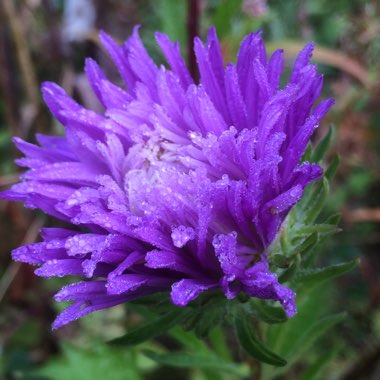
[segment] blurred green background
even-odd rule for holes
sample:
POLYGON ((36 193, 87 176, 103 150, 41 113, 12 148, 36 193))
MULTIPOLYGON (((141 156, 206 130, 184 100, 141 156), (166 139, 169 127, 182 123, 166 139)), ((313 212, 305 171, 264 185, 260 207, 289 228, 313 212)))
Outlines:
MULTIPOLYGON (((329 123, 336 126, 332 154, 339 153, 341 162, 327 206, 329 212, 341 212, 343 230, 320 248, 319 264, 338 263, 356 257, 361 257, 360 268, 336 281, 327 283, 305 301, 307 310, 315 316, 328 312, 349 311, 346 320, 309 345, 302 346, 294 363, 283 372, 264 374, 265 378, 292 379, 380 379, 380 179, 379 162, 380 128, 380 2, 375 0, 197 0, 91 0, 1 0, 0 6, 0 185, 3 190, 16 181, 21 170, 12 163, 18 155, 9 139, 15 135, 33 142, 35 133, 61 133, 61 127, 51 117, 40 96, 39 83, 48 80, 58 82, 79 102, 90 108, 99 109, 99 105, 90 90, 83 73, 84 58, 90 56, 95 58, 113 81, 118 82, 116 70, 98 42, 98 30, 103 29, 121 42, 130 34, 134 25, 141 24, 141 35, 148 50, 157 62, 164 62, 152 34, 157 30, 165 32, 174 40, 178 40, 195 76, 194 58, 188 46, 195 33, 204 37, 210 25, 215 25, 221 42, 225 62, 233 61, 243 35, 261 28, 269 52, 281 47, 285 49, 286 63, 285 78, 297 53, 305 42, 312 40, 317 44, 314 59, 325 76, 324 96, 336 98, 336 105, 317 132, 314 140, 319 141, 326 133, 329 123)), ((42 280, 34 276, 32 267, 11 262, 10 251, 17 246, 38 240, 38 230, 43 225, 51 225, 55 222, 41 214, 24 209, 22 205, 0 201, 0 379, 11 379, 110 379, 247 379, 244 369, 224 369, 218 378, 213 375, 211 361, 208 365, 188 364, 178 368, 158 365, 141 352, 143 348, 178 350, 181 341, 193 339, 175 330, 171 337, 131 349, 109 348, 103 342, 124 333, 126 325, 134 322, 135 314, 123 306, 96 313, 55 332, 49 327, 61 305, 54 303, 51 296, 66 280, 42 280)), ((303 323, 296 326, 300 334, 308 330, 306 315, 303 323)), ((289 335, 289 342, 297 341, 298 337, 289 335)), ((281 349, 286 356, 287 346, 282 344, 281 349)), ((194 341, 193 350, 200 349, 194 341)))

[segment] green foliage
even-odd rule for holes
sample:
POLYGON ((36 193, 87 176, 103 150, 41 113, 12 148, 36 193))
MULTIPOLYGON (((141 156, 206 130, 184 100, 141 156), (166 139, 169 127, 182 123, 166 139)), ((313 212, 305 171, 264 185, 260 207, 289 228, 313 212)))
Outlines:
POLYGON ((186 47, 186 17, 187 5, 186 1, 170 0, 161 0, 155 3, 157 12, 161 22, 161 26, 160 31, 168 35, 171 40, 175 41, 179 41, 182 48, 186 47))
POLYGON ((334 265, 324 268, 308 269, 300 271, 297 274, 295 281, 309 288, 315 285, 318 285, 324 281, 326 281, 342 275, 352 270, 357 267, 359 263, 359 259, 355 259, 345 263, 334 265))
POLYGON ((323 371, 328 365, 335 357, 341 349, 341 345, 332 349, 326 350, 326 352, 319 357, 315 359, 314 363, 312 363, 309 367, 302 375, 299 379, 300 380, 317 380, 321 378, 321 374, 323 371))
POLYGON ((173 307, 170 311, 161 316, 149 321, 134 329, 125 335, 121 337, 112 340, 110 343, 114 345, 121 345, 126 346, 135 345, 141 343, 145 341, 153 338, 164 333, 172 327, 179 323, 190 313, 188 309, 175 308, 173 307))
POLYGON ((276 366, 283 366, 287 364, 286 360, 282 358, 264 346, 260 339, 257 336, 252 325, 248 319, 247 314, 243 313, 235 316, 235 324, 236 334, 238 338, 240 344, 242 348, 256 359, 262 362, 276 366))
POLYGON ((158 354, 155 352, 150 350, 146 350, 142 352, 152 360, 158 363, 175 367, 186 368, 212 369, 218 372, 225 372, 234 374, 240 377, 249 376, 249 369, 244 364, 236 364, 224 361, 219 357, 210 352, 206 353, 186 352, 178 352, 167 354, 158 354))
POLYGON ((70 380, 74 379, 89 380, 95 380, 99 379, 116 380, 124 379, 133 380, 142 380, 139 369, 136 366, 136 357, 133 351, 121 350, 105 346, 98 343, 87 350, 69 345, 63 346, 63 354, 59 359, 48 361, 50 362, 36 373, 43 376, 47 379, 56 380, 70 380))

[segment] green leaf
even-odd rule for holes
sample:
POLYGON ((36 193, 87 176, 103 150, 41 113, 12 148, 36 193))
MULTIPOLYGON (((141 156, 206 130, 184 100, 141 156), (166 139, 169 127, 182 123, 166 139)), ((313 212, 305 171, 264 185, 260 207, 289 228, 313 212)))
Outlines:
POLYGON ((344 312, 328 316, 318 320, 307 329, 302 336, 297 345, 290 348, 289 357, 294 360, 308 349, 323 335, 330 329, 339 323, 340 323, 346 318, 347 314, 344 312))
POLYGON ((321 376, 320 376, 322 372, 325 368, 333 359, 338 353, 340 351, 341 347, 342 346, 340 346, 333 349, 331 349, 327 350, 325 354, 317 358, 317 359, 301 376, 298 380, 316 380, 321 379, 321 376))
POLYGON ((271 324, 282 323, 288 320, 282 307, 271 306, 266 304, 265 301, 260 300, 256 299, 250 299, 248 303, 247 312, 251 315, 261 321, 271 324))
POLYGON ((309 251, 312 248, 319 242, 319 237, 318 233, 314 231, 309 235, 306 238, 300 239, 300 237, 294 238, 293 242, 294 241, 298 241, 297 242, 292 249, 292 254, 296 254, 298 253, 302 255, 309 251))
POLYGON ((283 282, 289 281, 294 277, 299 269, 301 261, 301 259, 300 254, 297 254, 294 259, 293 262, 289 268, 282 272, 280 276, 278 278, 280 283, 285 283, 283 282))
POLYGON ((182 327, 178 325, 174 327, 168 332, 170 336, 177 340, 180 343, 187 349, 192 350, 199 351, 208 352, 209 350, 204 341, 200 339, 197 338, 193 332, 185 331, 184 331, 182 327))
POLYGON ((327 224, 338 225, 341 219, 341 217, 340 213, 336 213, 331 215, 326 219, 325 224, 327 224))
POLYGON ((171 0, 161 0, 156 3, 156 8, 157 12, 160 17, 161 21, 161 28, 162 32, 168 35, 171 40, 175 41, 179 41, 182 48, 184 48, 186 44, 186 25, 187 5, 185 1, 171 0))
POLYGON ((323 159, 326 154, 328 150, 334 135, 335 129, 332 125, 328 132, 318 145, 315 150, 312 158, 311 161, 315 162, 319 162, 323 159))
POLYGON ((307 270, 300 271, 297 276, 295 280, 300 283, 304 285, 311 286, 331 279, 340 276, 349 271, 350 271, 358 266, 360 261, 359 258, 353 260, 348 262, 330 266, 329 267, 307 270))
POLYGON ((143 353, 152 360, 160 364, 176 367, 185 368, 193 368, 212 369, 224 372, 232 373, 241 376, 249 376, 249 368, 245 365, 240 365, 227 362, 216 356, 211 354, 183 352, 176 353, 160 354, 154 352, 150 350, 143 350, 143 353))
POLYGON ((340 159, 338 155, 335 155, 332 160, 325 172, 325 177, 330 181, 331 181, 336 173, 337 170, 340 162, 340 159))
POLYGON ((317 217, 320 213, 323 207, 329 191, 329 184, 327 179, 323 178, 321 183, 311 193, 307 199, 303 200, 303 206, 305 206, 304 211, 304 215, 302 219, 302 224, 310 224, 314 222, 317 217))
POLYGON ((216 2, 217 6, 211 24, 215 26, 216 30, 218 31, 218 35, 221 39, 225 36, 229 35, 231 31, 231 27, 235 24, 232 21, 232 19, 241 8, 241 0, 236 0, 232 1, 228 0, 220 0, 216 2))
POLYGON ((265 347, 261 341, 258 338, 255 332, 249 323, 245 314, 241 315, 235 315, 235 328, 238 339, 242 347, 246 351, 256 359, 262 362, 276 366, 284 366, 288 363, 285 360, 265 347))
POLYGON ((313 159, 313 148, 311 144, 312 143, 309 143, 306 149, 301 161, 303 162, 306 161, 312 161, 313 159))
POLYGON ((340 227, 339 229, 335 224, 313 224, 315 225, 310 225, 299 229, 295 231, 296 236, 297 235, 309 235, 314 233, 318 233, 320 235, 329 235, 334 234, 341 231, 340 227))
POLYGON ((125 335, 121 337, 111 340, 109 343, 116 345, 135 345, 143 342, 149 339, 151 339, 166 332, 168 330, 173 327, 182 320, 189 314, 189 310, 185 309, 175 308, 175 309, 165 314, 134 329, 125 335))
POLYGON ((222 322, 224 314, 222 308, 217 306, 213 306, 208 309, 207 306, 205 306, 202 313, 200 318, 194 330, 195 333, 198 337, 203 338, 209 334, 210 330, 217 326, 222 322))
POLYGON ((274 254, 269 256, 269 263, 272 265, 276 266, 276 267, 285 269, 289 267, 289 259, 287 256, 280 254, 274 254))
POLYGON ((63 355, 56 359, 51 360, 42 368, 37 371, 36 374, 55 380, 70 380, 74 379, 89 380, 101 379, 114 380, 124 379, 133 380, 140 380, 142 379, 135 365, 135 358, 131 352, 108 347, 97 342, 91 349, 86 350, 66 344, 63 348, 63 355))

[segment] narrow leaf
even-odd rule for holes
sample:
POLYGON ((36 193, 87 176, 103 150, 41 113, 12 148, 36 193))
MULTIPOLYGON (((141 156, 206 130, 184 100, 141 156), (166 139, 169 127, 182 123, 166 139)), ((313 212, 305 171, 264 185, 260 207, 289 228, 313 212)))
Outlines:
POLYGON ((310 235, 305 238, 301 239, 299 237, 293 240, 297 242, 292 249, 292 254, 297 254, 297 253, 301 254, 301 255, 305 253, 315 246, 318 242, 319 241, 319 237, 317 232, 312 232, 310 235))
POLYGON ((320 357, 306 370, 298 380, 316 380, 321 378, 321 374, 322 372, 325 368, 334 358, 338 353, 341 348, 340 346, 336 348, 331 350, 327 350, 325 354, 320 357))
POLYGON ((223 310, 219 307, 214 306, 208 310, 204 310, 196 326, 194 331, 197 337, 203 338, 209 335, 210 330, 218 326, 222 322, 223 316, 223 310))
POLYGON ((288 320, 284 311, 282 307, 269 306, 263 301, 255 299, 250 299, 247 310, 249 314, 261 321, 271 324, 282 323, 288 320))
POLYGON ((329 191, 329 184, 326 178, 323 178, 322 183, 311 193, 311 197, 305 205, 305 212, 304 217, 302 221, 305 224, 309 224, 315 221, 315 220, 320 213, 324 205, 327 196, 329 191))
POLYGON ((336 213, 331 215, 326 219, 325 224, 327 224, 338 225, 341 219, 341 215, 338 213, 336 213))
POLYGON ((111 340, 109 343, 117 345, 135 345, 143 342, 149 339, 151 339, 165 332, 174 326, 182 320, 190 311, 177 308, 165 314, 134 329, 125 335, 121 337, 111 340))
POLYGON ((290 281, 294 277, 298 270, 300 266, 301 260, 300 254, 297 254, 295 257, 293 262, 289 268, 282 272, 278 279, 280 283, 285 283, 283 282, 290 281))
POLYGON ((237 336, 241 345, 244 349, 246 351, 256 359, 262 362, 276 366, 283 366, 287 364, 286 360, 274 353, 267 348, 260 342, 253 329, 249 324, 247 320, 247 317, 243 315, 244 316, 235 316, 235 327, 237 336))
POLYGON ((305 284, 309 286, 321 283, 321 282, 340 276, 349 271, 357 267, 360 261, 359 258, 350 261, 345 263, 334 265, 328 267, 309 270, 300 271, 297 276, 296 279, 297 282, 305 284))
POLYGON ((313 225, 307 226, 299 229, 294 233, 297 235, 308 235, 313 233, 317 233, 321 235, 328 235, 336 233, 341 231, 342 230, 335 225, 336 224, 315 224, 313 225))
POLYGON ((346 317, 346 313, 342 312, 344 313, 340 313, 328 316, 318 320, 307 329, 298 343, 296 347, 292 346, 296 349, 289 352, 289 358, 292 358, 292 362, 300 355, 308 349, 322 336, 330 329, 334 326, 343 321, 346 317))
POLYGON ((314 162, 319 162, 323 159, 327 152, 333 138, 334 132, 334 128, 332 125, 329 129, 328 133, 326 135, 321 141, 316 148, 313 155, 312 160, 314 162))
POLYGON ((325 172, 325 177, 330 181, 331 181, 335 174, 339 165, 340 161, 340 159, 338 155, 335 155, 325 172))

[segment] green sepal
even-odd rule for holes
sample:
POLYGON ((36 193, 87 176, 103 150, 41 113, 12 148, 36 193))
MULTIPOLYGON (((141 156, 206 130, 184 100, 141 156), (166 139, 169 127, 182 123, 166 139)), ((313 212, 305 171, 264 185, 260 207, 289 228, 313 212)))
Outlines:
POLYGON ((241 315, 235 315, 234 321, 236 334, 240 344, 246 352, 259 361, 276 366, 284 366, 287 364, 286 360, 282 358, 264 346, 262 342, 259 340, 253 327, 249 322, 248 317, 246 313, 242 312, 241 315))

